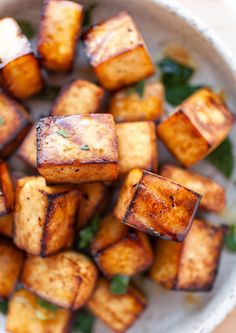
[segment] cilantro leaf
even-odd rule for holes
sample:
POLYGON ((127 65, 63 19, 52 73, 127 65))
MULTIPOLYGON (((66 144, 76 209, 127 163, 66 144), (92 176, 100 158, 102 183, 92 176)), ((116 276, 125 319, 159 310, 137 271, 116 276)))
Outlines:
POLYGON ((79 310, 75 317, 73 327, 73 331, 79 332, 82 333, 92 333, 92 331, 94 324, 95 320, 94 316, 86 309, 84 308, 79 310))
POLYGON ((2 314, 6 314, 8 310, 8 301, 6 300, 1 300, 0 303, 0 311, 2 314))
POLYGON ((89 151, 90 149, 88 145, 81 145, 80 148, 80 150, 89 151))
POLYGON ((233 146, 232 143, 229 138, 226 138, 206 159, 220 171, 225 177, 230 178, 233 172, 234 166, 233 146))
POLYGON ((98 5, 97 3, 93 3, 89 5, 88 4, 87 8, 85 8, 84 12, 84 16, 83 27, 87 27, 92 24, 91 23, 92 19, 91 21, 93 11, 98 5))
POLYGON ((55 312, 58 310, 58 307, 55 305, 43 299, 39 298, 38 300, 38 304, 43 308, 50 311, 55 312))
POLYGON ((34 37, 35 35, 35 30, 31 23, 27 21, 23 20, 18 20, 17 22, 20 27, 20 28, 22 31, 22 32, 26 37, 30 39, 34 37))
POLYGON ((99 226, 100 222, 100 219, 98 215, 96 215, 90 224, 86 227, 80 231, 79 235, 79 239, 78 248, 81 249, 85 248, 89 245, 91 241, 94 237, 98 231, 99 226))
POLYGON ((112 278, 110 286, 110 290, 113 294, 120 295, 125 294, 127 291, 129 283, 130 278, 128 277, 130 276, 121 275, 117 274, 119 275, 116 275, 112 278))
POLYGON ((196 91, 203 87, 201 86, 193 86, 186 84, 180 84, 182 85, 170 86, 166 86, 165 91, 166 98, 167 102, 173 106, 177 106, 181 104, 182 102, 196 91))
POLYGON ((229 229, 225 237, 225 245, 227 249, 233 252, 236 252, 236 224, 232 224, 234 225, 230 225, 229 229))

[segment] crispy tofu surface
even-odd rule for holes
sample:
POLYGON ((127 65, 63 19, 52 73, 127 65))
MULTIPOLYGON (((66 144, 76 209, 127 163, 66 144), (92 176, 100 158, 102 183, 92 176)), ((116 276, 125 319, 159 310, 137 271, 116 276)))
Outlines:
POLYGON ((111 181, 116 179, 118 175, 118 153, 116 131, 114 121, 112 116, 108 114, 91 114, 89 115, 76 115, 64 117, 50 117, 42 119, 38 122, 36 127, 37 135, 37 162, 38 170, 48 183, 84 183, 101 181, 111 181))
POLYGON ((47 258, 43 258, 34 256, 28 257, 24 266, 22 276, 22 282, 26 288, 52 303, 66 309, 75 310, 83 306, 88 300, 94 289, 97 277, 97 269, 90 259, 79 253, 74 251, 65 251, 47 258))
POLYGON ((14 192, 13 184, 8 167, 6 163, 0 161, 0 216, 8 215, 9 213, 13 212, 14 208, 15 195, 14 192))
POLYGON ((130 287, 127 293, 122 295, 115 295, 110 292, 109 287, 109 282, 102 278, 100 278, 97 285, 94 293, 88 303, 88 307, 93 314, 101 320, 113 331, 119 333, 123 333, 133 324, 146 308, 147 302, 145 298, 139 291, 132 287, 130 287))
POLYGON ((0 217, 0 234, 1 234, 8 237, 12 238, 13 236, 13 231, 14 215, 15 214, 11 213, 10 214, 0 217))
POLYGON ((133 169, 128 175, 124 183, 114 210, 114 214, 117 219, 128 225, 150 234, 154 236, 158 236, 167 239, 179 241, 183 241, 190 228, 201 198, 201 195, 186 188, 170 180, 140 169, 133 169))
POLYGON ((84 41, 87 54, 91 64, 101 84, 108 90, 116 90, 124 86, 135 83, 153 74, 154 72, 154 67, 144 42, 131 17, 127 13, 123 12, 115 16, 92 27, 84 36, 84 41))
POLYGON ((36 148, 36 129, 34 125, 29 132, 27 134, 23 142, 19 148, 17 152, 17 155, 25 162, 30 166, 35 169, 37 167, 36 162, 36 157, 37 153, 36 148))

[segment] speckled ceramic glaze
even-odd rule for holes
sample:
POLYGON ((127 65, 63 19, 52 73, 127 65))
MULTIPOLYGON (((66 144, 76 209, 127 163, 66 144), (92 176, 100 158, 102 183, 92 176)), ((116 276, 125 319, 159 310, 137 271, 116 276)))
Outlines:
MULTIPOLYGON (((233 112, 236 107, 236 96, 235 92, 236 80, 236 63, 232 56, 215 34, 210 31, 203 23, 194 18, 184 9, 175 3, 169 0, 95 0, 98 5, 94 13, 94 22, 97 22, 123 10, 127 11, 131 14, 142 33, 154 60, 160 58, 166 44, 173 42, 179 43, 189 50, 197 67, 197 73, 194 78, 194 82, 207 84, 216 89, 224 89, 227 100, 233 112)), ((226 315, 236 303, 236 255, 224 251, 214 289, 209 293, 188 294, 183 292, 168 291, 149 281, 141 282, 143 288, 148 296, 150 305, 144 314, 128 332, 135 333, 209 333, 226 315)), ((0 0, 0 9, 1 17, 8 16, 30 20, 36 27, 39 19, 41 0, 0 0)), ((208 220, 218 223, 229 223, 236 220, 236 211, 232 208, 236 201, 236 191, 233 182, 226 181, 208 162, 203 162, 193 169, 199 170, 206 175, 213 177, 227 187, 228 209, 220 216, 208 215, 208 220)), ((56 75, 51 77, 51 81, 59 85, 74 77, 88 78, 92 75, 81 45, 79 45, 75 71, 66 77, 56 75)), ((35 100, 27 102, 35 118, 48 112, 51 104, 35 100)), ((104 325, 98 322, 96 326, 96 333, 105 333, 110 332, 104 325)), ((172 159, 162 146, 161 146, 161 162, 172 159)), ((0 333, 5 332, 3 317, 0 321, 0 333)), ((236 137, 234 131, 231 135, 232 141, 236 137)), ((86 4, 95 1, 80 1, 86 4)), ((17 166, 14 158, 11 163, 17 166)), ((23 168, 18 163, 17 168, 23 168)))

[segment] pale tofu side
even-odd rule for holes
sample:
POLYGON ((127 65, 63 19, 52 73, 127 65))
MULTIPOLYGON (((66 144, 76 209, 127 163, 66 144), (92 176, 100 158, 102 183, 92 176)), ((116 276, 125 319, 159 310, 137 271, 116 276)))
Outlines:
POLYGON ((128 175, 125 181, 116 205, 114 211, 114 216, 124 223, 141 231, 166 239, 182 242, 187 234, 190 228, 200 202, 201 195, 186 188, 170 180, 143 170, 137 169, 133 169, 128 175), (139 180, 134 183, 132 178, 138 174, 139 180))
POLYGON ((9 213, 13 212, 14 208, 15 196, 12 179, 7 165, 5 162, 0 162, 0 216, 8 215, 9 213))
POLYGON ((81 27, 83 15, 83 7, 78 3, 70 1, 56 0, 46 0, 43 6, 39 30, 39 36, 37 44, 37 48, 40 59, 44 67, 53 71, 69 71, 72 67, 77 41, 81 27))
POLYGON ((44 177, 48 183, 83 183, 108 181, 112 181, 116 179, 118 175, 118 154, 116 130, 113 118, 110 114, 91 114, 87 115, 76 115, 64 117, 50 117, 42 119, 36 124, 37 140, 37 164, 39 173, 44 177))
POLYGON ((0 65, 2 82, 3 86, 15 97, 20 99, 24 99, 29 97, 40 91, 42 88, 43 83, 38 62, 33 54, 32 49, 28 40, 22 33, 17 23, 14 19, 8 17, 0 20, 0 53, 1 63, 0 65))
POLYGON ((1 266, 0 273, 0 298, 6 298, 12 293, 19 278, 20 273, 23 265, 24 257, 23 253, 10 242, 0 238, 0 268, 1 266))
POLYGON ((152 83, 146 83, 143 96, 141 98, 135 91, 130 93, 128 89, 116 92, 111 96, 109 107, 109 112, 113 115, 116 122, 120 122, 143 121, 158 121, 164 112, 164 91, 163 84, 159 82, 152 83))
POLYGON ((76 114, 85 114, 96 113, 101 105, 102 99, 104 95, 104 90, 100 87, 91 82, 83 80, 74 80, 64 87, 57 98, 52 108, 51 115, 58 116, 64 116, 76 114))
POLYGON ((97 277, 97 269, 90 259, 79 253, 74 251, 67 251, 45 258, 32 256, 27 259, 23 269, 22 278, 22 282, 25 287, 46 300, 63 308, 72 310, 76 310, 83 306, 88 300, 92 293, 96 283, 97 277))
POLYGON ((36 153, 37 155, 36 146, 36 130, 35 126, 33 126, 26 136, 23 142, 19 148, 17 152, 17 156, 18 156, 25 162, 30 166, 35 169, 37 167, 36 162, 36 153))
POLYGON ((31 126, 32 120, 30 116, 27 112, 25 108, 18 102, 8 95, 6 93, 0 92, 0 124, 1 122, 0 129, 1 129, 0 134, 0 157, 5 158, 9 156, 19 145, 31 126))
POLYGON ((147 170, 153 172, 157 172, 158 160, 157 143, 156 139, 155 126, 153 122, 141 121, 143 122, 130 122, 118 124, 116 126, 118 141, 119 167, 119 171, 120 175, 126 174, 130 171, 135 168, 139 168, 147 170))
POLYGON ((115 295, 110 292, 109 287, 109 282, 102 278, 100 278, 96 287, 95 291, 92 296, 87 305, 89 309, 93 314, 107 325, 113 332, 122 333, 126 332, 127 329, 134 324, 134 323, 146 308, 147 304, 145 297, 138 291, 134 288, 130 287, 127 293, 123 295, 115 295))
POLYGON ((146 78, 153 74, 154 74, 154 66, 150 57, 143 39, 133 21, 131 17, 126 12, 121 12, 115 16, 92 27, 84 36, 84 41, 87 54, 91 64, 100 82, 105 89, 110 90, 117 90, 123 86, 130 85, 146 78))
POLYGON ((188 171, 172 165, 164 165, 161 170, 160 175, 167 178, 171 179, 188 188, 196 192, 201 194, 203 196, 199 208, 204 210, 216 212, 221 212, 225 208, 226 204, 226 196, 224 187, 219 184, 215 181, 211 179, 201 175, 194 172, 188 171))
POLYGON ((77 209, 79 198, 79 191, 66 186, 56 186, 52 187, 46 186, 45 181, 43 177, 32 177, 20 178, 17 183, 16 198, 14 229, 14 243, 20 248, 33 255, 47 256, 67 247, 73 240, 74 220, 77 209))
POLYGON ((39 303, 39 298, 31 292, 24 289, 21 289, 14 292, 9 302, 9 308, 7 316, 6 328, 8 332, 15 333, 30 333, 34 332, 41 333, 67 333, 72 319, 72 313, 67 310, 58 308, 56 311, 52 311, 43 307, 39 303))
POLYGON ((10 214, 0 217, 0 234, 1 234, 10 238, 14 237, 13 236, 13 231, 14 215, 15 214, 11 213, 10 214))
POLYGON ((203 159, 225 139, 234 125, 235 119, 233 115, 219 96, 209 89, 205 88, 195 93, 187 99, 169 116, 157 127, 157 133, 166 146, 185 167, 190 167, 203 159))

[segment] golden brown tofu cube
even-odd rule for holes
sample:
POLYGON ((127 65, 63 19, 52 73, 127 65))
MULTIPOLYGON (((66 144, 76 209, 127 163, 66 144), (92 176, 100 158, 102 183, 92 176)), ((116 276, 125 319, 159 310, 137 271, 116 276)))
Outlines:
POLYGON ((121 190, 114 212, 116 218, 126 224, 152 235, 171 240, 182 242, 190 228, 201 198, 201 195, 186 188, 170 180, 140 169, 133 169, 128 175, 121 190))
POLYGON ((7 164, 4 162, 0 161, 0 217, 6 215, 10 213, 14 210, 14 200, 15 198, 13 185, 9 170, 7 164))
POLYGON ((55 186, 53 187, 47 186, 43 177, 36 176, 20 178, 17 183, 16 198, 14 233, 14 243, 20 248, 31 254, 45 256, 52 254, 66 247, 73 241, 74 233, 74 220, 77 209, 79 197, 79 191, 66 186, 55 186))
POLYGON ((0 268, 1 266, 0 273, 0 298, 7 298, 13 291, 18 280, 21 270, 23 263, 24 257, 22 252, 18 249, 9 241, 3 240, 5 239, 0 239, 0 268))
POLYGON ((91 183, 89 184, 82 184, 79 188, 81 192, 81 198, 77 221, 77 229, 81 229, 89 223, 94 215, 100 213, 101 209, 102 207, 103 209, 103 203, 107 193, 107 187, 105 184, 101 183, 91 183))
POLYGON ((88 81, 82 80, 74 80, 64 87, 59 95, 56 100, 52 109, 52 115, 57 116, 65 116, 77 114, 85 114, 96 113, 100 106, 104 94, 104 90, 100 87, 88 81))
POLYGON ((199 208, 205 210, 215 212, 220 212, 225 208, 226 204, 226 197, 224 188, 219 184, 213 180, 199 174, 182 169, 172 165, 164 165, 161 170, 160 175, 166 178, 168 178, 179 183, 180 184, 202 195, 202 199, 199 208))
POLYGON ((41 297, 56 305, 66 309, 75 310, 83 306, 87 301, 91 295, 97 279, 97 269, 90 259, 80 253, 73 251, 65 251, 47 258, 43 258, 34 256, 31 256, 27 259, 23 269, 22 278, 22 283, 29 289, 41 297))
POLYGON ((77 41, 80 31, 82 20, 82 6, 76 2, 59 0, 46 0, 43 7, 39 30, 39 36, 37 46, 38 53, 43 66, 48 69, 54 71, 69 71, 72 67, 77 41))
POLYGON ((130 276, 137 274, 146 270, 150 267, 153 257, 151 246, 148 237, 143 233, 129 228, 115 219, 110 215, 109 215, 103 219, 98 231, 91 244, 91 249, 96 262, 103 274, 109 278, 115 275, 120 274, 130 276))
POLYGON ((17 147, 25 136, 31 125, 31 118, 24 107, 19 103, 6 94, 0 91, 0 158, 8 157, 17 147))
POLYGON ((130 90, 124 90, 117 92, 112 95, 109 108, 109 112, 113 115, 116 122, 147 121, 158 121, 162 115, 164 111, 164 89, 162 84, 158 82, 154 83, 149 83, 145 84, 144 93, 141 98, 135 91, 130 93, 130 90))
POLYGON ((166 146, 185 167, 189 167, 203 159, 223 141, 229 133, 234 123, 234 117, 229 111, 227 107, 219 96, 209 89, 201 89, 187 99, 169 116, 156 128, 159 136, 166 146))
POLYGON ((117 15, 92 27, 84 36, 84 41, 86 50, 88 57, 98 79, 104 88, 108 90, 116 90, 122 87, 135 83, 148 77, 154 73, 154 67, 144 41, 132 19, 127 13, 122 12, 117 15))
POLYGON ((118 175, 118 155, 116 131, 115 124, 113 118, 110 114, 90 114, 88 115, 76 115, 64 117, 50 117, 42 119, 38 122, 36 127, 37 137, 37 164, 39 173, 44 177, 48 183, 81 183, 109 181, 115 180, 118 175))
POLYGON ((143 122, 130 122, 118 124, 116 125, 118 140, 119 167, 119 173, 122 175, 126 174, 130 171, 135 168, 139 168, 154 172, 156 172, 158 163, 157 144, 155 130, 155 126, 153 122, 141 121, 143 122))
POLYGON ((29 291, 23 289, 15 291, 15 292, 10 300, 6 326, 7 331, 13 333, 67 333, 71 322, 72 313, 70 311, 63 309, 59 309, 59 308, 54 311, 41 306, 38 297, 29 291))
POLYGON ((4 235, 11 238, 13 237, 13 232, 14 214, 13 213, 0 217, 0 234, 4 235))
POLYGON ((102 278, 100 278, 97 285, 94 293, 89 301, 87 305, 90 311, 97 317, 107 325, 113 332, 122 333, 126 332, 127 329, 134 324, 134 323, 146 308, 147 302, 145 297, 136 289, 130 286, 126 294, 120 295, 115 295, 110 292, 109 287, 109 282, 102 278))
POLYGON ((16 21, 11 18, 5 18, 0 20, 0 55, 1 63, 0 65, 2 85, 15 97, 21 99, 27 98, 35 94, 41 90, 43 83, 38 62, 32 51, 31 45, 25 35, 23 35, 16 21))
POLYGON ((33 126, 26 136, 23 142, 19 148, 17 152, 17 155, 25 162, 30 166, 33 168, 35 168, 37 167, 36 160, 36 153, 37 155, 36 148, 36 130, 35 126, 33 126))
POLYGON ((165 287, 169 289, 192 291, 199 291, 203 290, 207 291, 211 289, 213 285, 217 271, 220 256, 224 241, 225 227, 219 226, 213 226, 201 220, 195 219, 189 232, 183 243, 177 243, 169 241, 158 240, 156 246, 155 260, 151 269, 151 278, 165 287))

